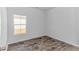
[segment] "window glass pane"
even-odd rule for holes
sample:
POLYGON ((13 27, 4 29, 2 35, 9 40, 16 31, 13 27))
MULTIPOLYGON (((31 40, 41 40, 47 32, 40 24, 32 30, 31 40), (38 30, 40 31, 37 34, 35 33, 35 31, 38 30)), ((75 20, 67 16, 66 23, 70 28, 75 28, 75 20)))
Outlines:
POLYGON ((26 33, 26 25, 21 25, 21 33, 26 33))
POLYGON ((15 32, 13 33, 18 34, 21 32, 20 29, 20 25, 14 25, 14 30, 15 32))
POLYGON ((21 24, 26 24, 26 19, 21 19, 21 24))
POLYGON ((14 24, 20 24, 21 23, 20 19, 15 19, 14 17, 14 24))

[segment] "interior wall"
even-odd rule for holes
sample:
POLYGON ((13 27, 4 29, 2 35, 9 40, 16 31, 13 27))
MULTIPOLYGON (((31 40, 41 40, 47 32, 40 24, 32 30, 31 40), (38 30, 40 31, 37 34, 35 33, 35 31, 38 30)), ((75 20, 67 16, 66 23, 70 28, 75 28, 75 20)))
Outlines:
MULTIPOLYGON (((74 45, 79 46, 79 44, 77 43, 77 39, 76 39, 76 25, 75 25, 76 17, 75 16, 77 16, 75 15, 75 8, 71 8, 71 7, 57 7, 57 8, 52 9, 47 12, 47 31, 46 31, 48 36, 61 40, 61 41, 64 41, 64 42, 70 43, 74 45)), ((79 15, 78 16, 79 16, 79 15)), ((78 17, 79 18, 79 17, 78 17)), ((77 25, 78 26, 78 25, 77 25)), ((79 31, 79 30, 78 31, 79 31)))
POLYGON ((76 26, 75 24, 76 30, 75 29, 76 34, 76 38, 78 46, 79 44, 79 7, 76 7, 74 10, 76 11, 74 12, 76 21, 75 22, 76 26))
POLYGON ((47 33, 47 16, 46 18, 47 14, 47 10, 43 10, 44 12, 44 34, 47 35, 46 31, 47 33))
POLYGON ((13 43, 20 41, 21 41, 33 38, 41 36, 45 35, 44 34, 44 12, 42 10, 35 8, 27 7, 23 8, 25 7, 9 7, 8 9, 7 7, 8 18, 7 16, 8 20, 8 44, 13 43), (13 31, 14 33, 14 29, 13 26, 14 28, 13 21, 13 15, 16 15, 14 14, 27 16, 27 25, 26 23, 27 29, 27 33, 25 34, 18 35, 14 35, 13 31))
POLYGON ((65 42, 70 43, 74 45, 79 46, 79 25, 78 27, 79 23, 79 8, 63 7, 57 7, 53 9, 47 10, 49 11, 44 11, 43 9, 43 11, 40 9, 34 8, 30 8, 26 7, 28 8, 20 7, 21 8, 17 7, 15 9, 15 7, 13 8, 9 7, 11 8, 7 8, 7 11, 8 15, 7 13, 8 17, 7 15, 8 19, 8 44, 13 43, 20 41, 21 41, 37 37, 45 35, 58 39, 65 42), (13 28, 13 15, 15 14, 19 15, 23 15, 27 16, 27 26, 26 24, 27 28, 27 32, 26 34, 18 35, 14 35, 13 32, 14 31, 13 28))
POLYGON ((0 9, 0 49, 1 47, 1 7, 0 9))
POLYGON ((1 36, 0 40, 1 48, 4 49, 8 49, 6 48, 7 46, 7 9, 4 7, 0 7, 0 15, 1 25, 0 23, 1 27, 1 33, 0 31, 1 36))

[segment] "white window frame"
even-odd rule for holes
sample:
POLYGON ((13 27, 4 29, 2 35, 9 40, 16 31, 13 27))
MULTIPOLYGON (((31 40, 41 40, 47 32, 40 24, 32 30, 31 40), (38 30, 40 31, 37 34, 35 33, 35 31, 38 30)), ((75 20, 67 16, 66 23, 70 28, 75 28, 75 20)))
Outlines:
POLYGON ((27 21, 26 16, 20 15, 14 15, 14 34, 16 35, 23 34, 27 33, 26 32, 26 19, 27 21), (18 28, 18 29, 15 28, 19 27, 18 28), (23 22, 24 20, 25 22, 23 22), (24 30, 23 28, 24 26, 24 30), (17 21, 16 22, 16 20, 17 20, 17 21), (23 31, 24 31, 24 32, 23 33, 23 31))

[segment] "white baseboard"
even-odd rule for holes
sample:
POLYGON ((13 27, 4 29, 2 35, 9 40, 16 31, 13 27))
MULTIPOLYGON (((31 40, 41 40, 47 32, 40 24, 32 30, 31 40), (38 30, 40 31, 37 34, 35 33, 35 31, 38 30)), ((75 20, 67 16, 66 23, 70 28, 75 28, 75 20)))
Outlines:
POLYGON ((47 35, 39 35, 41 36, 36 36, 27 38, 25 39, 19 40, 12 42, 8 43, 8 45, 11 44, 18 43, 16 42, 21 42, 26 40, 30 40, 31 39, 40 37, 45 36, 47 35))
POLYGON ((46 35, 52 38, 54 38, 61 41, 65 42, 74 46, 79 47, 79 45, 72 42, 66 41, 67 40, 63 40, 57 37, 52 35, 53 36, 50 35, 46 35))
MULTIPOLYGON (((64 40, 59 38, 59 37, 52 35, 41 35, 39 36, 33 37, 28 39, 28 40, 34 38, 44 36, 48 36, 52 38, 54 38, 61 41, 65 42, 74 46, 79 47, 79 45, 75 43, 64 40)), ((18 41, 16 42, 12 42, 15 43, 20 42, 18 41)), ((25 40, 21 40, 19 41, 23 41, 25 40)), ((9 43, 7 44, 11 44, 13 43, 9 43)))

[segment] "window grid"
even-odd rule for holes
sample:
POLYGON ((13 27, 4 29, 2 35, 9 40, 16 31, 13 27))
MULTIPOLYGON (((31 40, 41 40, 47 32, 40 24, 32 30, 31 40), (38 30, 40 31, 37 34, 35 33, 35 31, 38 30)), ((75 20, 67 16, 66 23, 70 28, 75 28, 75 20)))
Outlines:
POLYGON ((14 32, 15 34, 21 34, 26 32, 26 17, 25 16, 23 17, 24 16, 14 15, 14 32), (25 21, 25 23, 21 23, 22 20, 25 21), (17 19, 18 18, 19 24, 16 21, 17 19), (16 27, 16 26, 18 26, 16 27), (24 28, 23 27, 24 26, 24 28), (17 16, 18 16, 18 17, 17 16), (15 24, 16 23, 16 24, 15 24), (18 28, 17 28, 18 27, 18 28))

